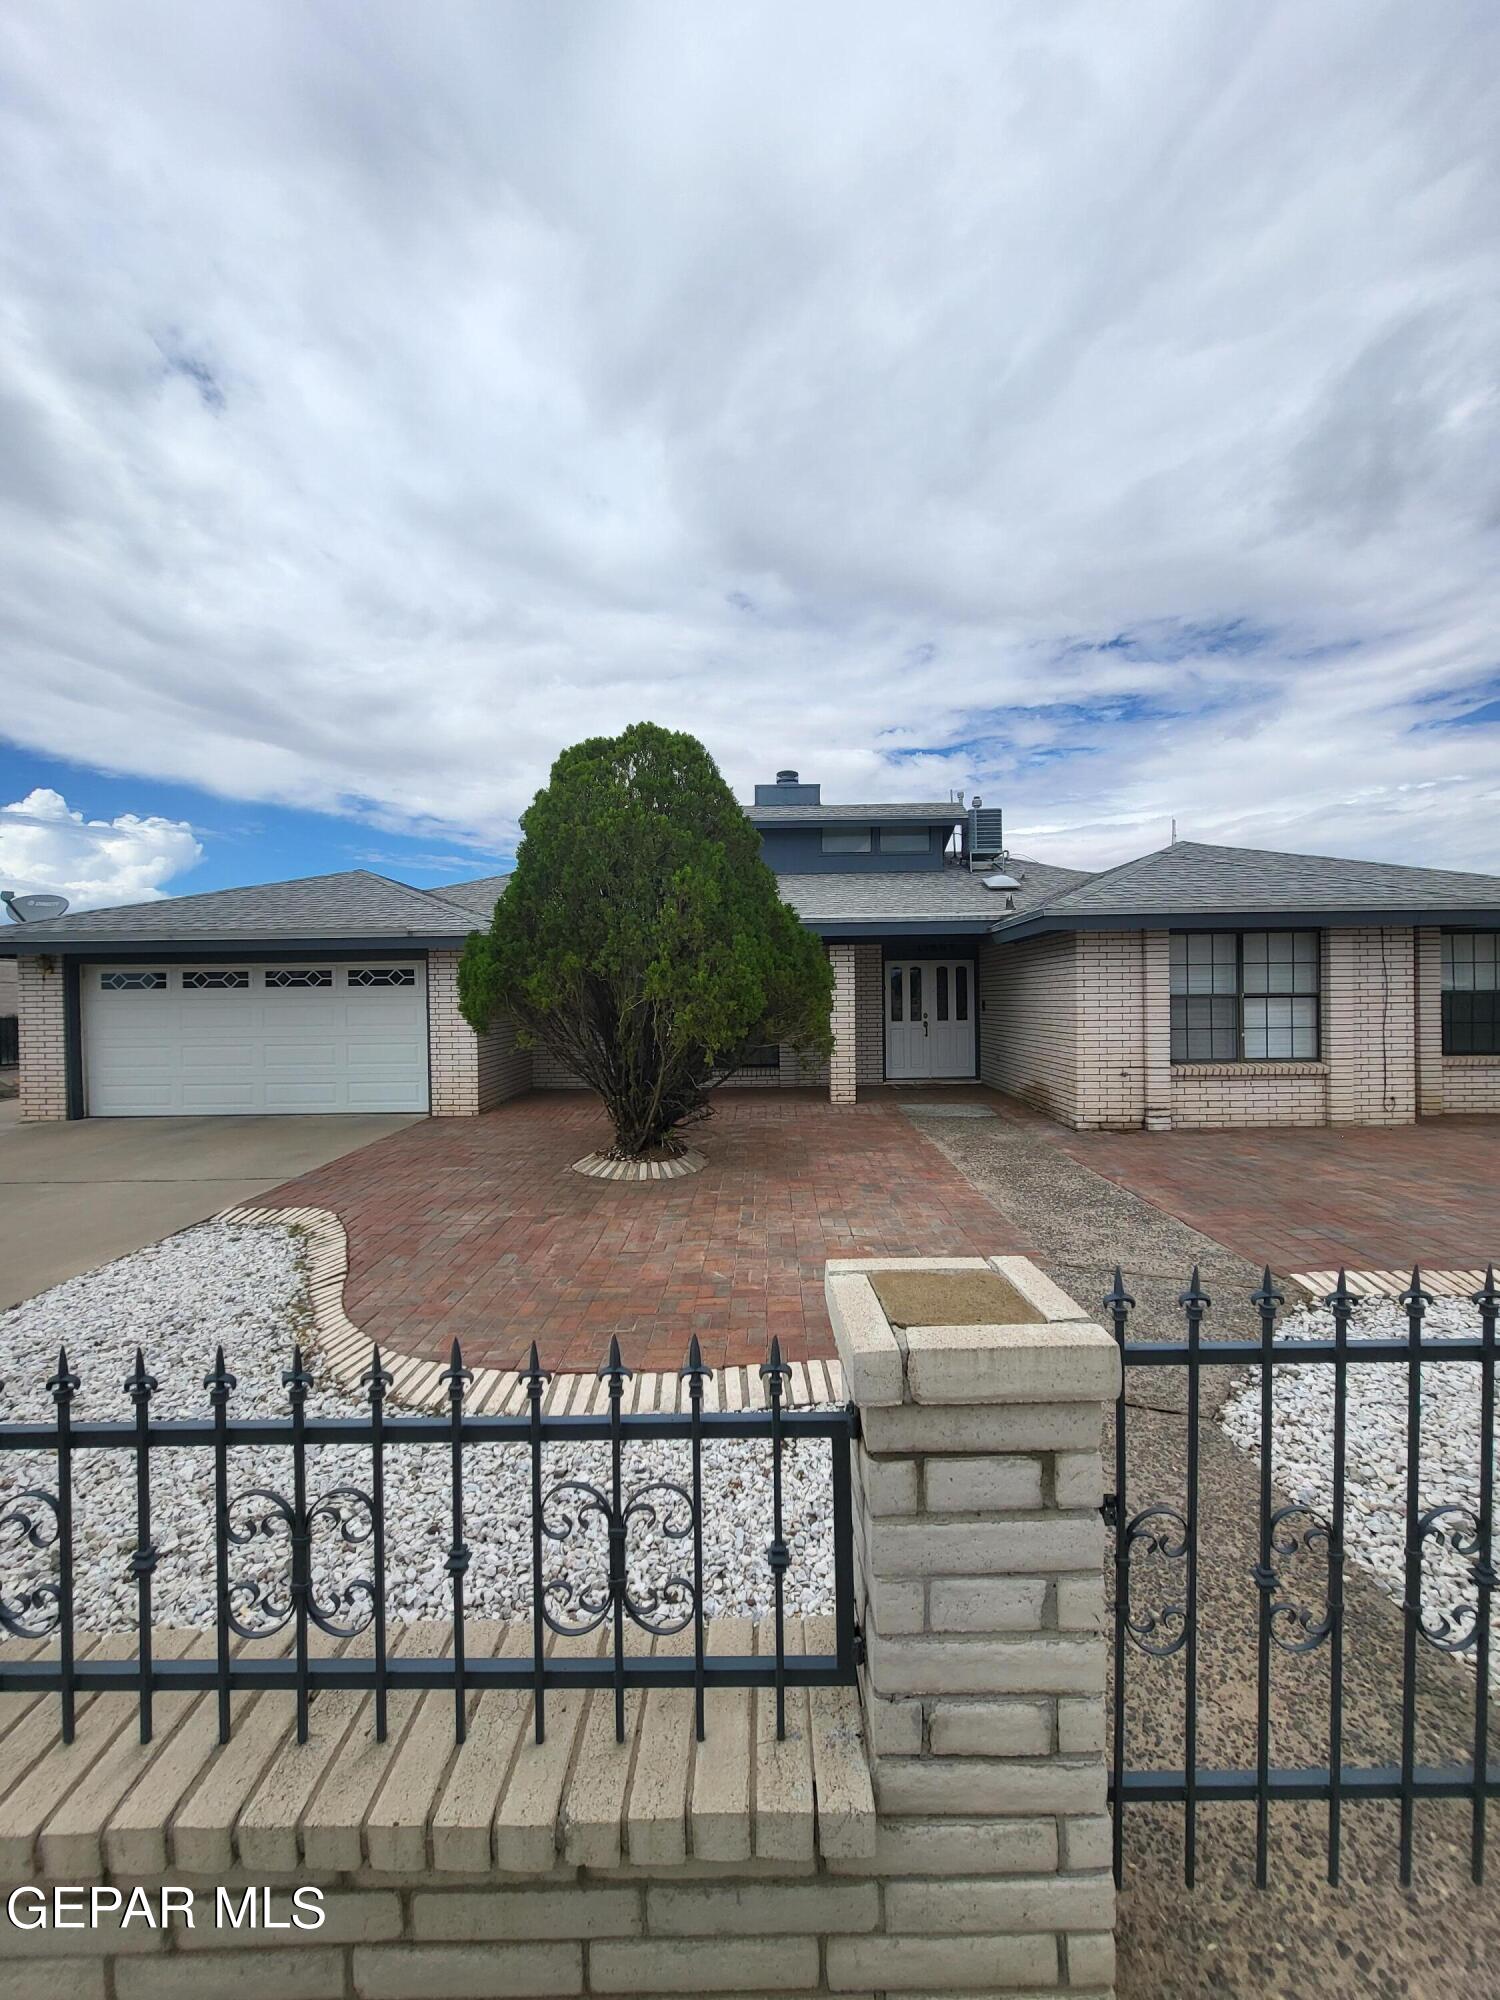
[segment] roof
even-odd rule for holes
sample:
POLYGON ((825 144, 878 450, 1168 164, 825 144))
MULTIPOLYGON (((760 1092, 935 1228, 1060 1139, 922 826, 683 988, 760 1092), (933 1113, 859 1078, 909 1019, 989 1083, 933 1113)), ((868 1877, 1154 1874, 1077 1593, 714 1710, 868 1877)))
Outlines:
POLYGON ((956 825, 965 818, 964 807, 948 802, 880 804, 791 804, 757 805, 745 808, 747 816, 756 826, 809 825, 836 822, 867 824, 902 822, 956 825))
POLYGON ((422 892, 429 896, 457 906, 488 921, 499 898, 503 894, 510 879, 509 875, 493 875, 453 884, 442 885, 422 892))
POLYGON ((52 945, 223 944, 332 939, 410 941, 464 937, 474 927, 472 910, 366 870, 353 870, 66 915, 53 921, 14 925, 0 932, 0 949, 35 951, 52 945))
POLYGON ((1450 913, 1486 917, 1500 911, 1500 876, 1183 841, 1055 891, 1032 916, 1046 916, 1048 928, 1067 928, 1069 921, 1214 916, 1332 915, 1404 918, 1450 913))
POLYGON ((986 889, 984 873, 957 866, 909 872, 874 873, 778 874, 780 894, 810 927, 878 925, 884 922, 953 924, 963 928, 990 929, 1008 915, 1007 892, 1017 912, 1035 910, 1049 897, 1088 880, 1082 872, 1011 857, 1003 871, 1018 878, 1019 887, 1009 892, 986 889))

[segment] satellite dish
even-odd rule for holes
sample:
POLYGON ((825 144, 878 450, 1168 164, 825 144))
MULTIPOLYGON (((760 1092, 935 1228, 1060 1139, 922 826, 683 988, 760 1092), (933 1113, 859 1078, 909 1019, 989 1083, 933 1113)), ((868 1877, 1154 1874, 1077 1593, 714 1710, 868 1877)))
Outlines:
POLYGON ((0 896, 15 921, 22 923, 47 921, 61 917, 68 911, 69 899, 61 894, 44 893, 17 895, 5 890, 0 896))

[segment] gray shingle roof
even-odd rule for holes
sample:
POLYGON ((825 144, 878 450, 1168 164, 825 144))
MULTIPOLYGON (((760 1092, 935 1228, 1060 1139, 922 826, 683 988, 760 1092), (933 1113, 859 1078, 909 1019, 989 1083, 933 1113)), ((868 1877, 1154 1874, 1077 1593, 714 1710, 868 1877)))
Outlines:
POLYGON ((756 826, 805 825, 827 822, 852 822, 874 824, 889 822, 907 822, 957 824, 965 818, 964 808, 949 802, 936 803, 800 805, 792 804, 758 805, 745 808, 747 816, 756 826))
POLYGON ((1050 918, 1115 916, 1271 913, 1278 911, 1432 911, 1500 908, 1500 876, 1183 841, 1094 876, 1048 896, 1042 913, 1050 918))
POLYGON ((429 896, 456 905, 488 922, 493 912, 495 904, 503 893, 510 878, 508 874, 489 876, 452 884, 441 885, 423 892, 429 896))
POLYGON ((95 940, 102 944, 273 941, 278 938, 392 938, 466 935, 474 921, 462 908, 385 877, 361 869, 67 915, 52 922, 14 926, 0 936, 0 944, 15 944, 22 931, 29 949, 48 942, 63 944, 95 940))
MULTIPOLYGON (((778 874, 780 894, 807 923, 948 920, 999 922, 1007 916, 1005 892, 984 888, 985 875, 952 865, 939 870, 887 873, 778 874)), ((1011 857, 1003 871, 1017 877, 1020 887, 1010 892, 1018 914, 1036 909, 1048 897, 1089 879, 1080 872, 1011 857)))

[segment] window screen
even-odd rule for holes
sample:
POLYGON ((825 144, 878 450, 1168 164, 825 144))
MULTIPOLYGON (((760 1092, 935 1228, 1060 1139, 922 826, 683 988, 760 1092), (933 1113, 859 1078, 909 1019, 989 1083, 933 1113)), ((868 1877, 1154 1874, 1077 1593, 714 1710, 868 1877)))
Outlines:
POLYGON ((886 827, 881 830, 880 843, 882 852, 893 853, 928 853, 930 849, 930 835, 927 827, 911 828, 886 827))
POLYGON ((826 854, 846 854, 867 853, 871 852, 871 831, 870 827, 842 828, 824 827, 821 836, 821 851, 826 854))

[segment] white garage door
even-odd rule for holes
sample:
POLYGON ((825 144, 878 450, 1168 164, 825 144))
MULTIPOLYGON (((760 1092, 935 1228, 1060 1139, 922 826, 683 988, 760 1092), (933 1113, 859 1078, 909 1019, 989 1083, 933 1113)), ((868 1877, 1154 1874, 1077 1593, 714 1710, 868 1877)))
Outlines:
POLYGON ((83 1016, 86 1101, 90 1116, 426 1111, 429 1102, 425 967, 422 963, 308 964, 300 965, 91 966, 85 970, 83 1016))

